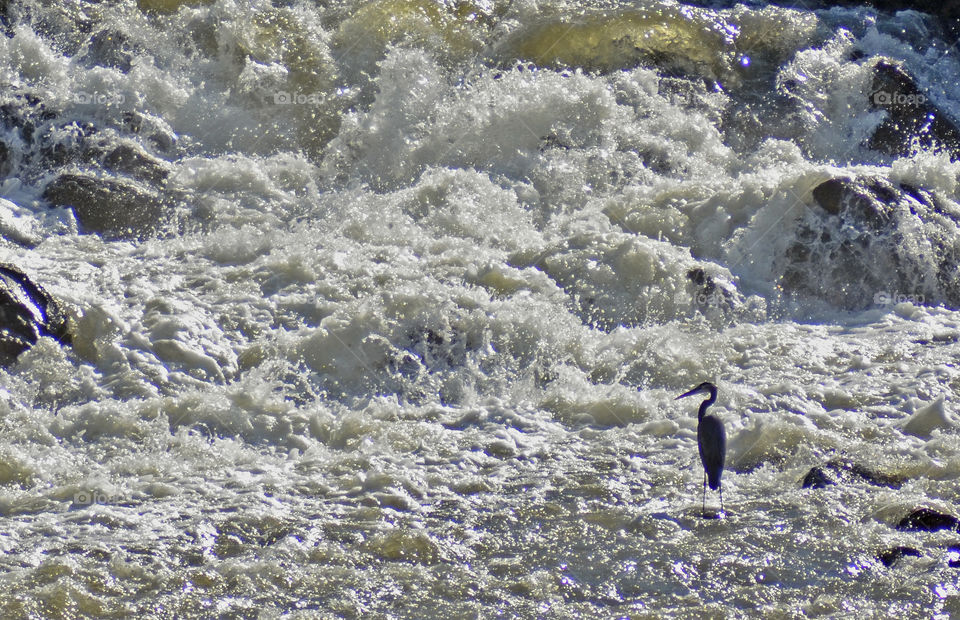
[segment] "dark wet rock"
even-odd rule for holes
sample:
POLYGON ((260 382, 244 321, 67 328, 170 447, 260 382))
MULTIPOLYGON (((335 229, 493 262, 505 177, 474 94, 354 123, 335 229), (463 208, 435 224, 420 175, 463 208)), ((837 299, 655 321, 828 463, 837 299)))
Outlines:
POLYGON ((950 152, 953 157, 960 157, 960 130, 954 120, 938 109, 918 87, 912 77, 899 65, 882 58, 875 65, 870 100, 871 107, 887 112, 887 118, 878 126, 869 140, 868 145, 871 149, 893 156, 909 155, 917 146, 928 148, 939 146, 950 152))
POLYGON ((91 167, 101 167, 112 172, 156 186, 162 185, 169 174, 169 164, 149 153, 137 142, 130 140, 119 143, 116 137, 102 131, 95 124, 73 122, 65 126, 46 125, 34 144, 32 139, 24 141, 28 154, 34 150, 40 156, 27 163, 39 164, 43 170, 63 168, 70 166, 91 167), (70 136, 69 140, 62 139, 64 135, 70 136))
POLYGON ((129 144, 121 144, 108 153, 103 160, 104 167, 115 172, 128 175, 135 178, 157 184, 165 180, 170 172, 164 167, 164 162, 129 144))
POLYGON ((51 182, 42 195, 52 206, 72 208, 84 233, 99 233, 107 238, 135 238, 156 232, 163 215, 162 202, 157 196, 132 183, 113 179, 107 179, 79 174, 62 174, 51 182))
POLYGON ((122 123, 123 129, 137 135, 145 136, 154 147, 163 153, 169 153, 173 151, 177 143, 177 137, 167 123, 160 118, 139 112, 125 112, 122 116, 122 123))
POLYGON ((948 548, 948 566, 955 568, 960 568, 960 546, 956 545, 950 545, 948 548))
MULTIPOLYGON (((73 172, 100 167, 156 187, 164 184, 170 169, 169 163, 155 154, 174 154, 178 137, 163 119, 146 113, 130 112, 120 114, 115 120, 81 121, 72 118, 71 113, 47 105, 44 99, 29 91, 10 92, 7 101, 0 106, 0 130, 7 155, 0 153, 0 176, 14 175, 27 184, 39 183, 53 171, 73 172)), ((85 106, 104 93, 76 92, 70 105, 85 106)))
POLYGON ((733 287, 726 283, 721 284, 711 275, 706 272, 702 266, 689 269, 686 276, 696 287, 694 295, 694 306, 702 311, 712 308, 730 312, 743 302, 739 294, 733 287))
POLYGON ((42 159, 42 165, 48 168, 58 168, 94 157, 94 155, 89 154, 89 146, 98 132, 97 127, 91 122, 72 122, 68 124, 56 127, 49 124, 38 138, 39 146, 38 151, 42 159), (62 135, 67 135, 71 138, 67 140, 62 139, 62 135))
POLYGON ((149 135, 148 138, 153 145, 160 150, 165 152, 169 152, 173 150, 177 142, 176 135, 170 132, 157 131, 149 135))
POLYGON ((806 475, 803 479, 801 484, 801 488, 811 488, 815 489, 824 488, 828 486, 836 485, 836 481, 821 467, 813 467, 806 475))
POLYGON ((897 530, 906 531, 923 531, 932 532, 942 530, 957 530, 960 525, 960 521, 956 517, 927 508, 918 508, 899 521, 896 527, 897 530))
POLYGON ((127 50, 129 43, 128 37, 121 32, 107 29, 96 33, 89 41, 87 53, 83 59, 92 65, 115 68, 126 74, 132 67, 132 55, 127 50))
POLYGON ((0 180, 7 178, 11 173, 13 166, 13 154, 9 146, 4 142, 0 141, 0 180))
POLYGON ((58 302, 41 287, 30 280, 25 273, 13 266, 0 264, 0 364, 7 365, 13 363, 19 355, 34 345, 41 336, 50 336, 65 344, 70 344, 69 322, 66 314, 58 302))
POLYGON ((842 217, 847 220, 858 222, 872 230, 881 230, 890 224, 893 209, 891 205, 898 199, 898 190, 890 183, 882 178, 850 179, 835 178, 825 181, 813 189, 812 194, 818 205, 828 213, 842 217))
POLYGON ((889 305, 904 301, 920 304, 941 304, 960 308, 960 206, 923 188, 892 182, 880 176, 830 178, 811 189, 813 207, 798 218, 794 241, 786 249, 780 285, 789 295, 821 298, 839 308, 857 310, 876 305, 889 305))
POLYGON ((905 481, 904 477, 895 476, 873 471, 857 464, 842 462, 837 462, 835 465, 832 461, 828 466, 834 467, 836 471, 847 471, 852 475, 858 477, 870 484, 895 489, 899 489, 905 481))
POLYGON ((428 327, 418 327, 408 330, 403 347, 408 352, 405 358, 413 354, 417 361, 417 366, 422 366, 432 372, 440 369, 455 368, 462 366, 467 360, 468 351, 476 348, 477 342, 467 342, 463 335, 452 329, 444 331, 438 331, 428 327))
POLYGON ((0 105, 0 125, 28 145, 32 144, 36 136, 37 127, 57 118, 59 112, 47 108, 41 99, 32 93, 22 92, 13 95, 13 101, 0 105))
POLYGON ((960 334, 956 333, 946 333, 935 335, 931 338, 928 339, 924 338, 913 340, 913 343, 925 346, 948 345, 957 343, 960 339, 960 334))
POLYGON ((822 467, 813 467, 802 480, 801 487, 814 489, 823 488, 841 483, 853 483, 861 481, 874 485, 896 489, 900 488, 905 480, 901 477, 894 476, 875 471, 845 459, 835 459, 828 462, 822 467))
POLYGON ((885 566, 889 567, 905 556, 920 557, 921 555, 920 551, 912 547, 898 546, 882 551, 877 554, 877 559, 882 562, 885 566))
POLYGON ((714 287, 713 279, 706 275, 704 269, 697 267, 688 271, 687 278, 699 286, 714 287))

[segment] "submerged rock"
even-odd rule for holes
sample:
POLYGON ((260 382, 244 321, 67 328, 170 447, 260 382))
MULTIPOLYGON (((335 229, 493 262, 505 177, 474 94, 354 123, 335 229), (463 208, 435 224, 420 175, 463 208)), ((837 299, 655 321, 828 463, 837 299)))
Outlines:
MULTIPOLYGON (((4 134, 0 143, 0 179, 14 175, 22 182, 33 184, 38 180, 63 174, 84 176, 90 174, 84 171, 105 169, 116 175, 128 177, 131 183, 142 184, 152 193, 162 192, 172 165, 154 153, 172 154, 176 153, 177 136, 162 118, 139 112, 120 112, 118 117, 93 121, 87 118, 90 111, 104 109, 98 103, 105 93, 77 91, 65 110, 63 101, 50 102, 43 94, 22 88, 11 90, 7 101, 0 106, 0 129, 4 134)), ((109 106, 120 102, 121 93, 116 93, 116 97, 106 102, 109 106)))
POLYGON ((13 152, 9 146, 4 142, 0 141, 0 182, 8 177, 9 177, 12 171, 15 157, 13 152))
POLYGON ((960 525, 960 520, 956 517, 927 508, 918 508, 899 521, 896 527, 897 530, 906 531, 923 531, 932 532, 942 530, 957 530, 960 525))
POLYGON ((955 122, 930 102, 929 98, 920 90, 911 76, 899 65, 882 58, 875 64, 870 103, 876 109, 883 109, 888 116, 875 130, 868 143, 870 148, 892 156, 906 156, 918 147, 930 148, 938 146, 950 152, 953 157, 960 157, 960 131, 955 122))
POLYGON ((170 127, 162 118, 136 111, 122 113, 122 129, 137 135, 144 136, 153 147, 164 153, 172 153, 175 149, 178 140, 177 136, 170 127))
POLYGON ((836 481, 824 471, 824 469, 820 467, 814 467, 806 474, 801 483, 801 488, 813 488, 815 489, 824 488, 828 486, 836 485, 836 481))
POLYGON ((835 485, 841 482, 849 483, 857 480, 864 481, 872 485, 898 489, 904 482, 903 478, 874 471, 863 466, 844 459, 835 459, 830 461, 822 467, 813 467, 806 475, 801 482, 801 487, 817 489, 835 485))
POLYGON ((0 198, 0 237, 6 240, 25 247, 33 247, 40 243, 41 238, 37 230, 37 222, 31 211, 8 200, 0 198))
POLYGON ((107 238, 135 238, 157 231, 162 215, 162 204, 158 197, 129 182, 70 173, 61 175, 52 181, 42 195, 52 206, 73 208, 83 232, 98 233, 107 238))
POLYGON ((898 546, 882 551, 877 554, 877 559, 881 561, 885 566, 889 567, 905 556, 920 557, 921 555, 920 551, 912 547, 898 546))
MULTIPOLYGON (((745 303, 743 296, 731 281, 723 279, 723 274, 719 273, 712 275, 701 266, 697 266, 687 270, 687 278, 695 287, 693 298, 693 307, 706 316, 717 313, 728 316, 735 316, 738 311, 742 310, 745 303)), ((746 314, 740 311, 741 315, 746 314)))
POLYGON ((107 29, 94 34, 89 40, 87 53, 84 58, 91 65, 116 68, 124 73, 128 73, 132 67, 133 56, 128 50, 130 46, 129 38, 122 31, 107 29))
POLYGON ((25 273, 13 266, 0 264, 0 364, 5 365, 13 363, 19 355, 34 345, 41 336, 50 336, 62 343, 69 344, 71 340, 67 316, 58 302, 41 287, 30 280, 25 273))
POLYGON ((118 173, 126 174, 134 178, 158 184, 164 181, 169 174, 166 163, 161 160, 150 155, 140 148, 125 144, 121 144, 109 152, 103 159, 104 167, 118 173))
POLYGON ((956 545, 950 545, 948 548, 948 566, 955 568, 960 568, 960 546, 956 545))

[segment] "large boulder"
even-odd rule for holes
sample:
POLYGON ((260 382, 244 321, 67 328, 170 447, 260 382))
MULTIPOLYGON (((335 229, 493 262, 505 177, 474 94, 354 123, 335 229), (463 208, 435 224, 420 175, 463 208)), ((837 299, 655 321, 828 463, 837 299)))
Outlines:
POLYGON ((162 201, 154 193, 132 182, 98 177, 82 174, 67 173, 59 176, 46 187, 42 197, 53 206, 72 208, 84 233, 99 233, 107 239, 138 238, 157 231, 163 215, 162 201))
POLYGON ((845 459, 834 459, 822 466, 813 467, 806 475, 801 482, 801 487, 816 489, 823 488, 841 483, 848 484, 863 481, 873 485, 897 489, 903 484, 904 480, 900 477, 875 471, 853 462, 845 459))
POLYGON ((24 272, 13 266, 0 264, 0 365, 8 365, 14 362, 19 355, 34 345, 41 336, 49 336, 65 344, 70 344, 69 320, 61 305, 40 286, 31 281, 24 272))
POLYGON ((953 119, 934 106, 903 67, 886 59, 880 59, 874 66, 874 74, 870 99, 870 105, 887 113, 885 120, 877 127, 867 143, 871 149, 893 156, 907 156, 918 146, 928 148, 941 148, 946 150, 955 158, 960 156, 960 131, 953 119))
POLYGON ((531 61, 540 67, 578 67, 587 71, 608 73, 643 65, 656 67, 665 74, 721 80, 726 77, 733 78, 733 56, 729 44, 732 38, 729 31, 717 20, 712 12, 678 4, 662 3, 637 3, 626 9, 600 12, 586 11, 563 16, 549 17, 519 28, 500 45, 497 51, 504 65, 510 66, 519 61, 531 61))
POLYGON ((931 532, 943 530, 951 530, 956 531, 960 530, 960 519, 952 515, 947 514, 925 507, 921 507, 913 511, 898 522, 896 529, 903 531, 922 531, 931 532))
POLYGON ((943 304, 952 308, 960 306, 960 206, 927 190, 877 176, 853 176, 828 179, 812 189, 812 206, 798 220, 793 242, 787 247, 780 270, 782 289, 795 296, 819 298, 839 308, 855 310, 907 301, 918 304, 943 304))

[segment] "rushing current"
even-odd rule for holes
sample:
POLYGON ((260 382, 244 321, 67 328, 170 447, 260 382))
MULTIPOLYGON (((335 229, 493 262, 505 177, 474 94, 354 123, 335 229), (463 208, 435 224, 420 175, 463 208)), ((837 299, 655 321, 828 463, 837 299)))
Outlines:
POLYGON ((843 6, 552 0, 77 0, 0 2, 0 263, 16 266, 64 306, 73 343, 44 334, 0 373, 0 618, 201 618, 948 617, 960 614, 960 533, 899 527, 917 509, 960 514, 960 370, 960 62, 955 31, 941 16, 843 6), (695 398, 673 400, 705 380, 718 385, 717 415, 728 434, 722 519, 702 518, 695 398))

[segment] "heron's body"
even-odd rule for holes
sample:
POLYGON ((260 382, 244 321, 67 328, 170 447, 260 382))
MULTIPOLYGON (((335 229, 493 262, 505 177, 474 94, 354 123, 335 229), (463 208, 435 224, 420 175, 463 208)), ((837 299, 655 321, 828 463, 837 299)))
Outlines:
POLYGON ((719 419, 711 415, 707 415, 700 418, 698 425, 698 443, 700 458, 711 490, 719 490, 721 486, 721 477, 725 462, 726 437, 724 428, 719 419))
POLYGON ((715 386, 708 382, 704 382, 692 390, 678 397, 677 399, 700 393, 710 394, 701 404, 698 411, 698 421, 697 434, 699 454, 704 470, 704 479, 703 508, 705 513, 705 496, 707 485, 712 490, 716 490, 720 493, 721 514, 723 511, 721 478, 725 462, 726 444, 726 435, 722 422, 716 417, 706 413, 707 408, 716 401, 717 391, 715 386))

